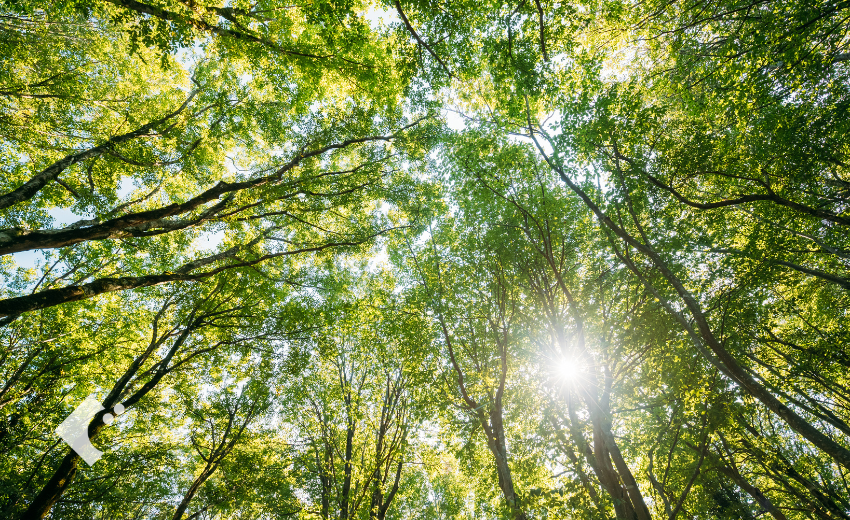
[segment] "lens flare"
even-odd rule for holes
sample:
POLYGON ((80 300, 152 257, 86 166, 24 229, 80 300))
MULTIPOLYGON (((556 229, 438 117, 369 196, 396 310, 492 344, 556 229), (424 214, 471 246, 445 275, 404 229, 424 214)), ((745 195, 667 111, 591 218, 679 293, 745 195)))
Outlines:
POLYGON ((558 361, 556 368, 556 373, 559 379, 565 382, 576 382, 580 377, 583 370, 583 365, 580 360, 573 358, 563 358, 558 361))

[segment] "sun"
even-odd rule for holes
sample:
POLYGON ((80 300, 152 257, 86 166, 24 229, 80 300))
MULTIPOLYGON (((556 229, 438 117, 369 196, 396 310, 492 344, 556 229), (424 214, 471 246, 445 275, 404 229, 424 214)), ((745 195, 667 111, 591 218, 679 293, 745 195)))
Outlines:
POLYGON ((565 357, 558 360, 555 369, 555 373, 558 378, 564 382, 569 383, 574 383, 580 378, 584 367, 582 362, 578 359, 565 357))

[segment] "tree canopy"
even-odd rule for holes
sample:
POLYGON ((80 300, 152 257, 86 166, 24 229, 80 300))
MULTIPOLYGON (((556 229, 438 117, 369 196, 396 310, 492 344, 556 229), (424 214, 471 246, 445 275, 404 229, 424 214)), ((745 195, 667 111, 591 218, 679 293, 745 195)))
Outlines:
POLYGON ((425 1, 0 0, 0 519, 302 519, 307 520, 584 519, 850 520, 850 2, 845 0, 425 1), (84 431, 103 456, 90 466, 55 431, 89 395, 102 405, 84 431))

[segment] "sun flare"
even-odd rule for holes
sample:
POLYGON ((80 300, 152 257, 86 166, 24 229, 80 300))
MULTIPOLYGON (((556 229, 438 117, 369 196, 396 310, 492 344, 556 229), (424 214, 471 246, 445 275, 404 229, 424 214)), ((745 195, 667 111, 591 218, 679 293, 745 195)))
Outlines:
POLYGON ((564 382, 576 382, 580 377, 583 370, 583 365, 580 360, 573 358, 563 358, 558 361, 556 368, 556 374, 558 378, 564 382))

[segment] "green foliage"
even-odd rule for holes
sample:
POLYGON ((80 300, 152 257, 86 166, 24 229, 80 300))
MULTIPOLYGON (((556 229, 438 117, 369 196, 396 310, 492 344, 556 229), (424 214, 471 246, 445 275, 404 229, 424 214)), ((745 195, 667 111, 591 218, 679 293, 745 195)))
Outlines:
POLYGON ((850 40, 847 1, 591 1, 445 2, 110 0, 0 1, 0 517, 18 519, 512 519, 841 519, 850 516, 849 266, 850 40), (90 467, 55 434, 56 427, 91 393, 106 409, 91 420, 88 433, 103 457, 90 467))

